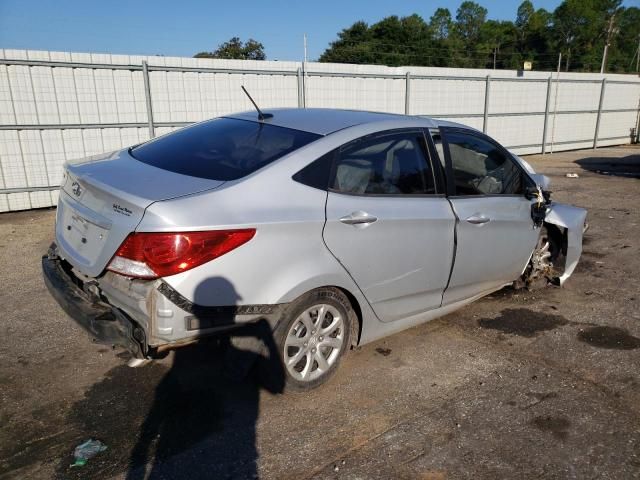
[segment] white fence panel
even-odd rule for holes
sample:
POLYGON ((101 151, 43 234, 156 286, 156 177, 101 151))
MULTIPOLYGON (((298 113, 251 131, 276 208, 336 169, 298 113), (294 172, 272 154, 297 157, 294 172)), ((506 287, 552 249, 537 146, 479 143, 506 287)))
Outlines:
POLYGON ((443 117, 453 115, 482 114, 484 110, 484 99, 486 82, 484 79, 478 80, 449 80, 445 78, 439 79, 418 79, 411 79, 410 96, 410 114, 443 117))
POLYGON ((0 212, 56 205, 64 161, 114 150, 145 141, 153 135, 163 135, 192 122, 253 108, 240 87, 244 84, 262 108, 293 107, 344 108, 432 116, 462 123, 486 132, 518 154, 630 143, 639 116, 640 82, 635 76, 561 73, 559 81, 556 73, 420 67, 401 67, 265 61, 250 61, 14 50, 0 50, 0 212), (143 62, 148 62, 148 92, 146 86, 143 62), (546 141, 543 147, 543 134, 546 129, 546 141))

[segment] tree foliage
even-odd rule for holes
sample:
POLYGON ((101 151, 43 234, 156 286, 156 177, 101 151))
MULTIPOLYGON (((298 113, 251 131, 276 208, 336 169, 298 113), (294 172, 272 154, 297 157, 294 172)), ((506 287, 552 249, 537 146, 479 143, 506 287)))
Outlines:
POLYGON ((338 37, 318 59, 323 62, 370 64, 486 68, 498 68, 521 69, 524 61, 532 61, 535 70, 555 70, 560 52, 563 58, 562 69, 569 71, 599 71, 605 42, 609 41, 607 71, 634 71, 636 51, 640 37, 640 7, 621 7, 621 0, 565 0, 552 12, 534 6, 532 0, 524 0, 518 8, 513 21, 498 21, 487 18, 487 10, 478 3, 466 0, 459 7, 454 15, 446 8, 437 8, 427 22, 417 14, 406 17, 390 16, 370 25, 362 21, 358 21, 338 33, 338 37))
POLYGON ((231 59, 254 60, 265 60, 266 56, 264 52, 264 48, 263 44, 251 38, 245 42, 242 42, 239 37, 233 37, 228 41, 220 44, 216 50, 212 52, 202 52, 198 53, 193 57, 198 58, 210 58, 231 59))

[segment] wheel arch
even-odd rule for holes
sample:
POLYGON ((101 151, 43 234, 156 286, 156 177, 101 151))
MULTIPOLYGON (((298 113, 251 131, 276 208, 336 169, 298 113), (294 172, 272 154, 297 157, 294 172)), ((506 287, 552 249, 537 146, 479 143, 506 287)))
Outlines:
POLYGON ((351 346, 356 347, 359 345, 362 334, 362 327, 363 323, 362 316, 362 310, 359 303, 357 298, 348 290, 344 288, 338 287, 334 287, 344 293, 348 300, 351 305, 353 314, 351 320, 351 346))
POLYGON ((362 333, 364 322, 364 310, 369 306, 356 287, 356 293, 350 288, 342 282, 335 282, 317 283, 308 285, 306 281, 304 285, 311 288, 301 288, 302 286, 297 287, 286 295, 281 303, 290 303, 302 296, 319 289, 334 289, 339 291, 345 295, 352 309, 350 318, 351 322, 351 346, 355 347, 359 345, 362 337, 362 333))

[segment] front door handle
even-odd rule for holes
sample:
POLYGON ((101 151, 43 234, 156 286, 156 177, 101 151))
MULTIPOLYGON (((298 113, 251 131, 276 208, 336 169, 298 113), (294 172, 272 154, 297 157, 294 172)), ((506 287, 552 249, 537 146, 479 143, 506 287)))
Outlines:
POLYGON ((484 224, 489 222, 490 220, 491 219, 483 215, 472 215, 466 219, 467 222, 473 224, 484 224))
POLYGON ((357 211, 345 216, 344 216, 339 219, 342 223, 350 225, 369 224, 377 221, 377 217, 368 214, 368 213, 361 211, 357 211))

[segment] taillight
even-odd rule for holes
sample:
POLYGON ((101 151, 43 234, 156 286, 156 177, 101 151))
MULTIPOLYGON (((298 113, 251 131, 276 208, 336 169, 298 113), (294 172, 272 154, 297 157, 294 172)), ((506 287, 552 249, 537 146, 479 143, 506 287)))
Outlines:
POLYGON ((255 235, 255 229, 238 229, 194 232, 160 233, 134 233, 130 234, 116 252, 107 269, 131 277, 151 279, 173 275, 201 265, 225 254, 247 242, 255 235))

